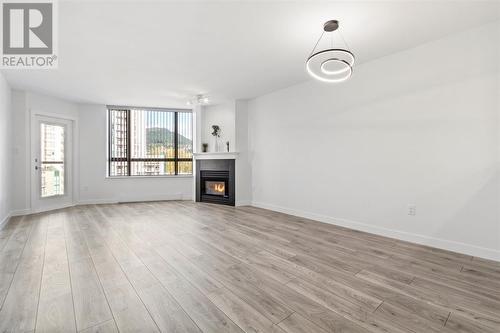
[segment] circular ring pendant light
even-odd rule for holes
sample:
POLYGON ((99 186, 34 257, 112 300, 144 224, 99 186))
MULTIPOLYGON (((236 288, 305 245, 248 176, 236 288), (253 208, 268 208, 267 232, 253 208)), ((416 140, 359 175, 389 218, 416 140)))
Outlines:
MULTIPOLYGON (((324 35, 325 32, 330 33, 338 29, 340 23, 336 20, 329 20, 324 25, 324 30, 317 42, 306 62, 306 66, 307 72, 314 78, 326 82, 341 82, 346 80, 351 77, 355 60, 354 54, 347 49, 339 48, 333 48, 333 35, 332 38, 332 48, 325 49, 315 52, 318 45, 324 35)), ((347 46, 344 39, 344 44, 347 46)))

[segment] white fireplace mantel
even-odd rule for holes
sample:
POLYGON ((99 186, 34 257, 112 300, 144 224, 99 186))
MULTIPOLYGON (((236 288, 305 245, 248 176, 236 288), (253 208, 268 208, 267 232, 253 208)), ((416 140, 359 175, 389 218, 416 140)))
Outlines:
POLYGON ((205 153, 193 153, 193 156, 195 160, 208 159, 237 159, 239 152, 207 152, 205 153))

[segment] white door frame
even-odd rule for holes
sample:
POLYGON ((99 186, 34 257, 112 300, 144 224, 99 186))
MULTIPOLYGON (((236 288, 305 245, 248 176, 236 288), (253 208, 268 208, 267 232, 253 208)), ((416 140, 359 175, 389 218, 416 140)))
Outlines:
POLYGON ((30 134, 28 143, 30 147, 30 158, 28 164, 28 175, 30 191, 30 209, 31 213, 34 213, 74 206, 77 201, 78 188, 78 184, 77 180, 78 176, 78 169, 76 161, 78 143, 77 141, 78 135, 77 131, 78 125, 78 119, 72 116, 55 113, 45 112, 31 109, 30 112, 30 134), (72 198, 62 205, 43 207, 37 207, 36 204, 39 199, 37 177, 35 176, 34 169, 36 164, 35 161, 39 147, 36 146, 40 139, 35 137, 38 124, 37 117, 46 117, 61 121, 68 122, 68 126, 71 126, 71 131, 72 138, 66 139, 71 145, 71 159, 68 163, 69 169, 67 180, 68 191, 67 194, 72 198))

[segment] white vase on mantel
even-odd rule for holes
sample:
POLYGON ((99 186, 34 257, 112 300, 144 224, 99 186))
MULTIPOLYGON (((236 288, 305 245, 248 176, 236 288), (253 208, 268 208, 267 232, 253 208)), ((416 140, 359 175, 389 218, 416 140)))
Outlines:
POLYGON ((212 152, 219 152, 220 150, 220 138, 219 138, 216 136, 214 136, 213 139, 213 145, 212 152))

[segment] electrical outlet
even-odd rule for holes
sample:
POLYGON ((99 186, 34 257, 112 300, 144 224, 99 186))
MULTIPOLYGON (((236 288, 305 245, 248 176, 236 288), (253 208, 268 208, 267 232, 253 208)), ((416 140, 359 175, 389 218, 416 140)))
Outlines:
POLYGON ((416 205, 414 204, 408 204, 408 215, 411 216, 415 216, 416 214, 416 205))

